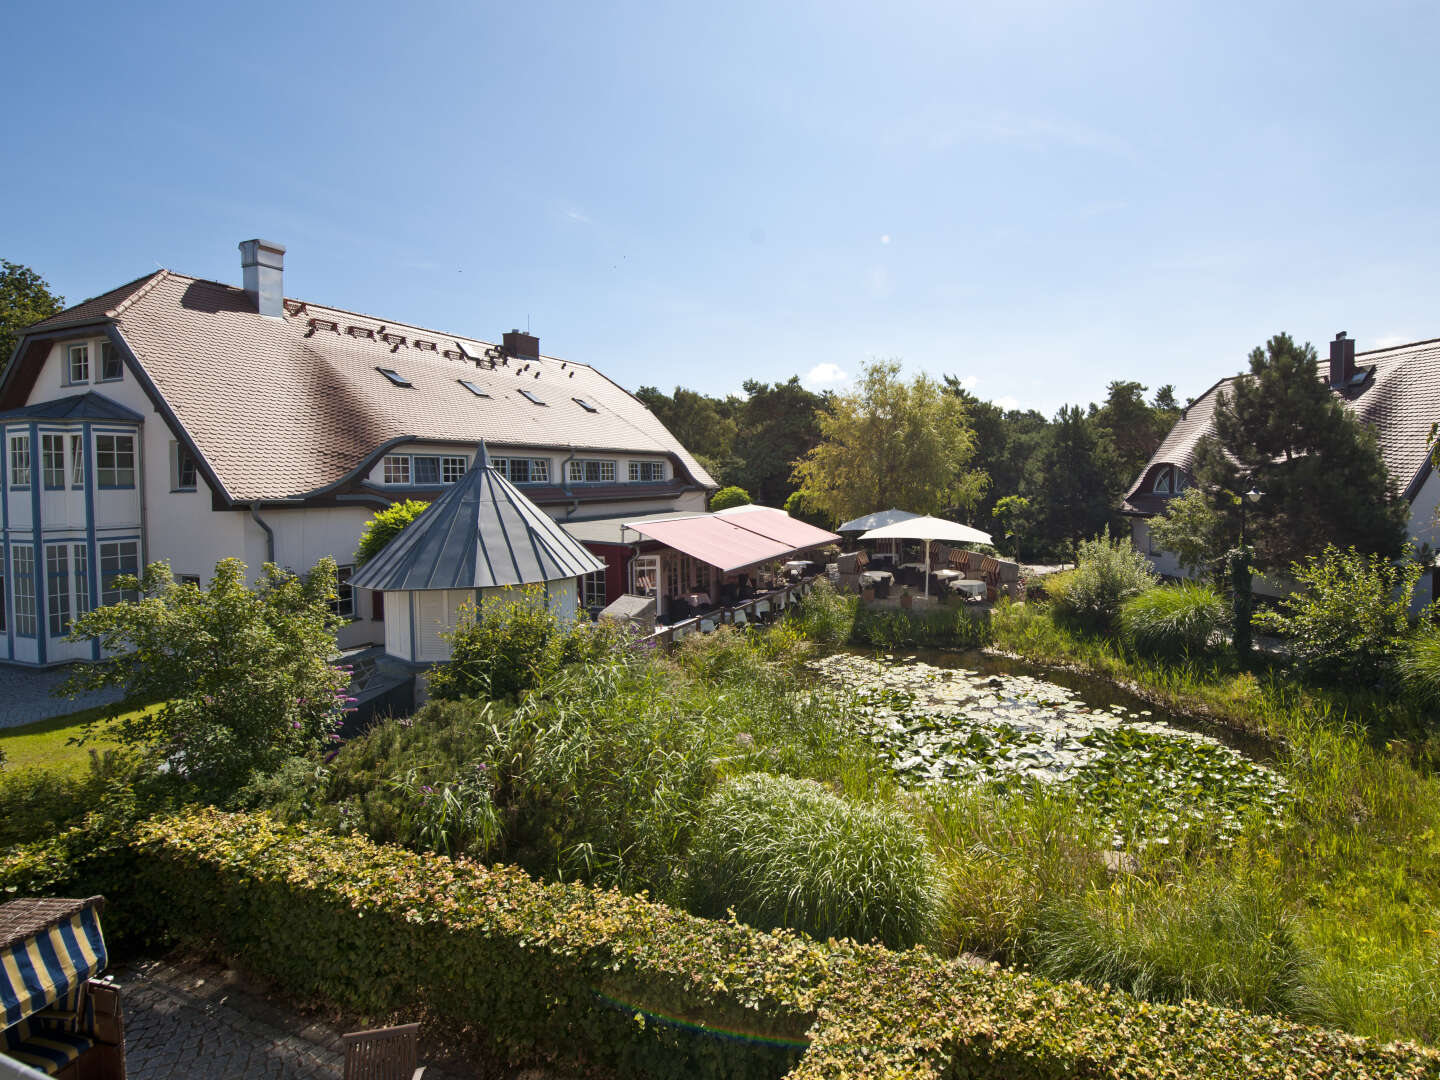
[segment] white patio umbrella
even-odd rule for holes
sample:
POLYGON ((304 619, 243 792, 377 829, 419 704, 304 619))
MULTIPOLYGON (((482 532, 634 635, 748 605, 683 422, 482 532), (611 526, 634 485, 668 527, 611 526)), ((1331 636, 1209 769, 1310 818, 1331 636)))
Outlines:
POLYGON ((930 543, 935 540, 964 543, 994 544, 989 534, 965 525, 931 516, 923 516, 900 521, 871 530, 861 535, 860 540, 891 539, 908 539, 923 540, 925 544, 925 563, 927 571, 925 581, 925 595, 928 599, 929 568, 929 553, 930 543))

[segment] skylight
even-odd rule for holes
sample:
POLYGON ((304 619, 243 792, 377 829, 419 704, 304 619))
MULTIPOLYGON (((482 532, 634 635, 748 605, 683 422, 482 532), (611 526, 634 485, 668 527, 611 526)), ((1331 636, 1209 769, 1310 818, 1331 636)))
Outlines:
POLYGON ((489 398, 491 395, 475 383, 471 381, 463 379, 458 379, 459 383, 477 397, 489 398))
POLYGON ((398 387, 412 387, 412 383, 393 369, 377 366, 376 370, 383 375, 393 384, 398 387))
POLYGON ((589 413, 597 413, 598 409, 592 404, 585 399, 578 397, 574 397, 573 400, 589 413))
POLYGON ((535 404, 543 406, 548 404, 542 400, 532 391, 522 388, 519 392, 530 401, 535 404))

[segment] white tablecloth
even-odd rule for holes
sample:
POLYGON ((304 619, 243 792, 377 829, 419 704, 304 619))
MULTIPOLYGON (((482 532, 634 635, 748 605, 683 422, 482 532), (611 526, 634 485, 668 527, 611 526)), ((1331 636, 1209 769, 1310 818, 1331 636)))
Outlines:
POLYGON ((957 579, 949 582, 949 588, 953 591, 971 597, 985 597, 987 589, 985 582, 971 579, 957 579))

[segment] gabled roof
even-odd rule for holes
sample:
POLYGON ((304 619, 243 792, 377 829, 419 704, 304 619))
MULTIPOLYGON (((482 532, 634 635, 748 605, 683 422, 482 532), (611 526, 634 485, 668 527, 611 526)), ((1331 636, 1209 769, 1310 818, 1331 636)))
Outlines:
POLYGON ((0 413, 0 421, 27 419, 73 419, 143 423, 141 415, 101 394, 92 391, 51 400, 0 413))
POLYGON ((604 570, 605 566, 508 481, 491 465, 482 443, 474 467, 352 576, 352 585, 373 590, 397 591, 484 588, 534 584, 604 570))
MULTIPOLYGON (((1412 499, 1429 466, 1429 436, 1431 425, 1440 419, 1440 338, 1355 354, 1355 366, 1360 369, 1373 369, 1371 376, 1358 384, 1337 393, 1359 420, 1374 427, 1386 468, 1398 489, 1412 499)), ((1135 481, 1122 502, 1122 512, 1152 514, 1163 510, 1163 500, 1147 493, 1147 479, 1156 468, 1169 463, 1193 473, 1194 453, 1201 438, 1213 430, 1218 395, 1239 377, 1220 380, 1190 404, 1135 481)), ((1317 364, 1317 378, 1329 379, 1329 363, 1327 357, 1317 364)))
MULTIPOLYGON (((350 481, 388 446, 413 439, 472 446, 483 438, 501 455, 504 447, 547 446, 587 453, 664 454, 676 461, 676 473, 699 487, 717 486, 709 475, 641 402, 590 366, 545 356, 487 365, 492 343, 288 299, 283 319, 262 317, 244 289, 160 270, 35 325, 27 333, 49 333, 101 323, 112 323, 231 499, 240 502, 291 499, 326 492, 350 481), (410 386, 396 386, 379 368, 394 369, 410 386), (460 383, 469 381, 490 396, 480 397, 460 383), (544 404, 534 403, 519 391, 528 390, 544 404)), ((10 371, 3 385, 12 399, 24 388, 20 371, 10 371)))

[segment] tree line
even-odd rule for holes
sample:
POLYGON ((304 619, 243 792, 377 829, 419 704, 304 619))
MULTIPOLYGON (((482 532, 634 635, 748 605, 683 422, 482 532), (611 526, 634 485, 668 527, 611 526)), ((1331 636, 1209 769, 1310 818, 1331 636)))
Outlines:
POLYGON ((809 391, 795 375, 783 382, 745 381, 742 395, 710 396, 678 386, 670 394, 650 385, 636 395, 724 486, 740 486, 757 502, 781 507, 825 525, 889 506, 947 516, 993 533, 1002 548, 1029 558, 1064 558, 1079 541, 1117 524, 1118 502, 1180 415, 1173 386, 1163 385, 1147 398, 1148 388, 1137 381, 1111 380, 1103 401, 1063 407, 1051 418, 1035 410, 1010 409, 972 395, 957 376, 902 378, 899 363, 881 360, 866 366, 851 391, 841 394, 809 391))

